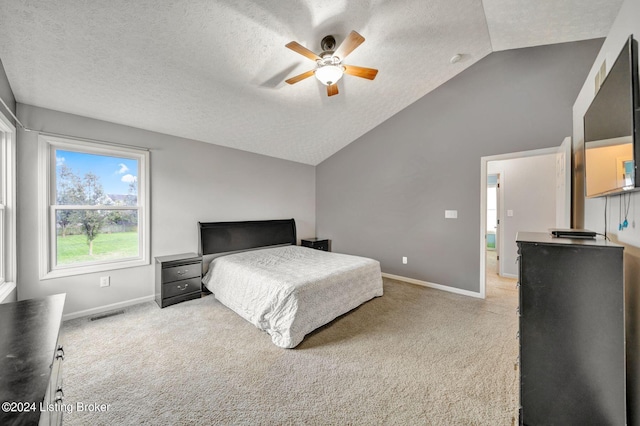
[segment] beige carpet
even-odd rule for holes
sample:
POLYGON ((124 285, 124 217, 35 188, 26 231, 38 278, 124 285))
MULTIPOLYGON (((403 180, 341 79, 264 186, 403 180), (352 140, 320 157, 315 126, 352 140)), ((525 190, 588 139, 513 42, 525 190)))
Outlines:
POLYGON ((94 321, 79 319, 65 322, 63 328, 66 354, 64 376, 65 404, 109 404, 107 412, 72 412, 64 417, 66 425, 173 424, 292 424, 511 425, 517 417, 518 393, 518 373, 514 368, 517 352, 516 292, 512 291, 481 300, 385 279, 385 295, 367 303, 308 336, 296 349, 280 349, 272 344, 268 335, 255 328, 210 296, 161 309, 151 302, 126 309, 124 314, 94 321))

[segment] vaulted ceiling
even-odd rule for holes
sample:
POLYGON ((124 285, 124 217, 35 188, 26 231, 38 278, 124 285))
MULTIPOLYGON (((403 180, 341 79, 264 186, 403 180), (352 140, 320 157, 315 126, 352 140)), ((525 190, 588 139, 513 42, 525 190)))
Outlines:
POLYGON ((493 51, 606 37, 623 0, 327 0, 323 1, 201 0, 112 0, 106 1, 64 0, 31 1, 3 0, 0 4, 0 57, 18 102, 300 162, 314 166, 493 51), (313 77, 290 86, 283 80, 313 68, 315 63, 284 47, 293 39, 316 53, 321 51, 320 40, 331 33, 339 44, 352 29, 358 31, 367 40, 349 55, 345 63, 380 69, 374 81, 347 75, 339 82, 340 95, 327 97, 326 89, 313 77), (459 53, 462 60, 451 64, 450 59, 459 53))

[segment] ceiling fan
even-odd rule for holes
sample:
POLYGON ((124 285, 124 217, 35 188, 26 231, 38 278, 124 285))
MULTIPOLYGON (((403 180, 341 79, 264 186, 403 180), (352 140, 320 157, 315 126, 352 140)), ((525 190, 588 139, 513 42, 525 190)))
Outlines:
POLYGON ((285 82, 292 85, 313 75, 323 84, 327 87, 327 93, 329 97, 338 94, 338 89, 337 82, 342 78, 343 74, 347 74, 372 80, 376 77, 379 70, 375 69, 343 64, 343 60, 354 50, 366 40, 357 31, 352 31, 336 50, 336 39, 330 35, 323 38, 321 42, 321 47, 323 51, 318 55, 298 43, 293 41, 284 46, 312 60, 316 61, 316 68, 303 73, 288 79, 285 82))

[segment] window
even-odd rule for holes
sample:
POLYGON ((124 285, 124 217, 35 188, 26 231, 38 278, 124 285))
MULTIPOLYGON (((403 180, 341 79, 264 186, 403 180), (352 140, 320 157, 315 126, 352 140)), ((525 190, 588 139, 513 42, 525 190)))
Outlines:
POLYGON ((0 302, 6 298, 15 288, 16 254, 16 241, 15 234, 16 222, 14 210, 15 206, 15 128, 5 116, 0 113, 0 302))
POLYGON ((40 135, 41 201, 41 279, 51 278, 149 264, 148 151, 85 141, 80 141, 40 135))

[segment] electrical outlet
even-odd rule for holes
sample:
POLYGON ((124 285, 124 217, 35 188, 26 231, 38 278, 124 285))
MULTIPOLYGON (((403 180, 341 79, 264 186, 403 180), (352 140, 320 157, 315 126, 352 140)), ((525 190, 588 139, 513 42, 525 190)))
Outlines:
POLYGON ((407 257, 402 257, 402 262, 403 264, 407 264, 408 262, 408 261, 407 257))
POLYGON ((110 285, 110 276, 102 276, 104 277, 100 277, 100 287, 109 287, 110 285))

